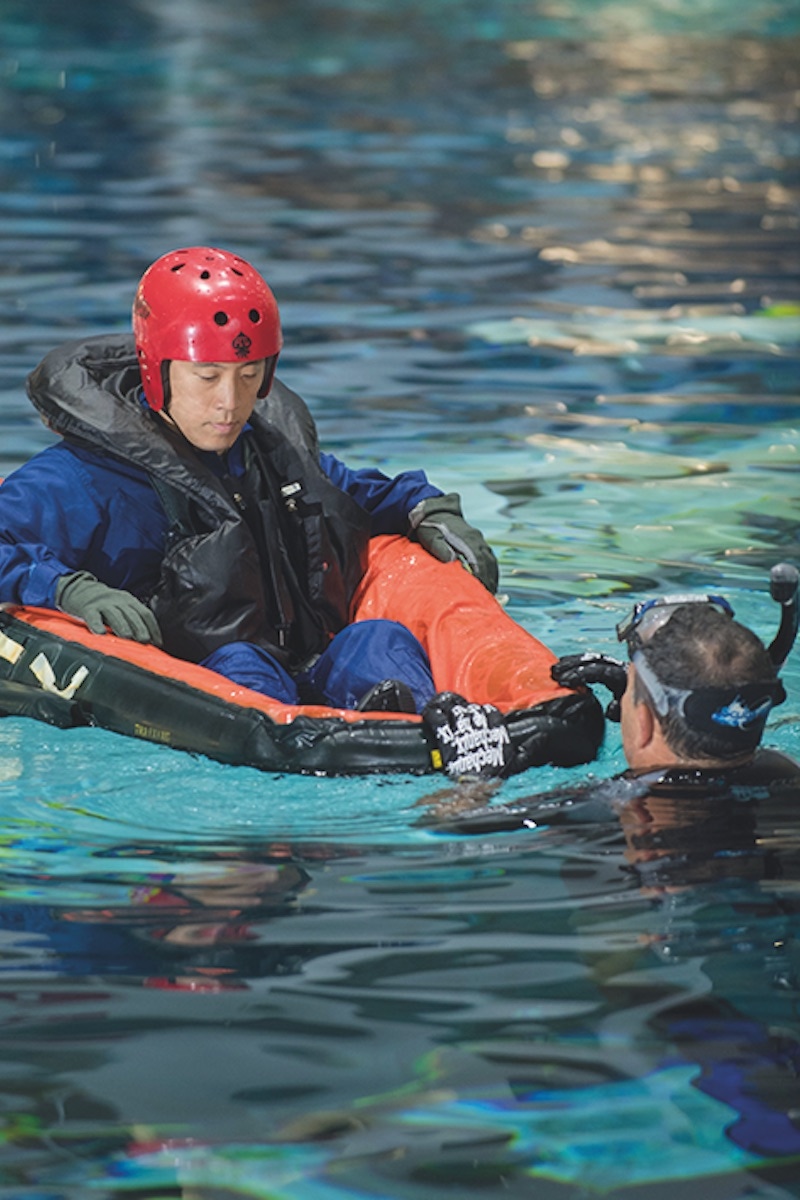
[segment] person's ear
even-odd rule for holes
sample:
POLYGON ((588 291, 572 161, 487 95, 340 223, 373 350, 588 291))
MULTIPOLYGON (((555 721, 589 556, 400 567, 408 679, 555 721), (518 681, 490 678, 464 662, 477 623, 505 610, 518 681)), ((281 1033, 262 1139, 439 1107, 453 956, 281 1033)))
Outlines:
POLYGON ((642 755, 647 753, 653 742, 657 732, 657 723, 655 715, 649 704, 640 696, 636 696, 636 688, 634 676, 635 668, 631 667, 629 671, 628 685, 622 701, 622 722, 623 748, 630 765, 636 766, 640 765, 642 755))
POLYGON ((647 749, 653 742, 660 729, 656 715, 648 702, 642 701, 634 706, 634 715, 636 726, 636 736, 638 744, 642 749, 647 749))

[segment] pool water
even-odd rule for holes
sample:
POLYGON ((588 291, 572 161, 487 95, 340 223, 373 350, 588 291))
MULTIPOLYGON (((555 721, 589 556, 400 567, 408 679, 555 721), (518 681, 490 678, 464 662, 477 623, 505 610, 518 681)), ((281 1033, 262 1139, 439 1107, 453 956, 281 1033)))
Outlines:
MULTIPOLYGON (((51 441, 24 397, 24 376, 54 343, 127 326, 134 283, 150 260, 174 246, 208 242, 236 249, 262 268, 278 294, 287 338, 279 374, 312 405, 324 445, 353 465, 423 468, 443 490, 456 490, 499 554, 503 599, 514 616, 560 654, 588 648, 617 653, 613 626, 639 597, 714 586, 767 641, 778 627, 766 580, 773 562, 799 561, 798 7, 787 0, 493 0, 302 0, 290 6, 263 0, 120 0, 114 4, 5 1, 0 59, 0 475, 51 441)), ((230 1200, 439 1200, 472 1197, 776 1200, 800 1196, 799 823, 796 793, 764 797, 738 812, 672 811, 654 841, 637 841, 623 818, 473 837, 439 830, 425 819, 450 797, 441 778, 290 778, 230 767, 94 730, 58 731, 24 719, 0 721, 0 1199, 5 1200, 230 1200)), ((614 725, 590 768, 533 770, 501 785, 499 801, 613 776, 624 765, 614 725)), ((783 671, 789 700, 772 714, 764 742, 800 760, 800 656, 783 671)))

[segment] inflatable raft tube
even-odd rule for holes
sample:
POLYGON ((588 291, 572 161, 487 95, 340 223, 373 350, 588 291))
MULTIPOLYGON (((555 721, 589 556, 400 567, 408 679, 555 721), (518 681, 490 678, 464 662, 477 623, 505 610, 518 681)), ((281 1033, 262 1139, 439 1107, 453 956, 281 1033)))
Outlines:
MULTIPOLYGON (((419 715, 359 712, 315 706, 289 706, 242 687, 205 668, 175 658, 154 647, 113 636, 91 634, 83 623, 53 610, 9 606, 0 613, 0 715, 28 716, 62 728, 93 726, 202 755, 216 760, 276 772, 335 774, 390 772, 424 773, 434 771, 429 740, 419 715)), ((478 703, 492 702, 505 713, 512 744, 518 748, 536 745, 530 764, 572 765, 592 760, 603 736, 603 714, 594 696, 562 688, 549 677, 555 654, 515 623, 479 582, 457 563, 443 564, 403 537, 380 537, 372 540, 368 569, 355 599, 354 621, 381 617, 404 622, 416 635, 429 653, 437 691, 452 690, 478 703)))

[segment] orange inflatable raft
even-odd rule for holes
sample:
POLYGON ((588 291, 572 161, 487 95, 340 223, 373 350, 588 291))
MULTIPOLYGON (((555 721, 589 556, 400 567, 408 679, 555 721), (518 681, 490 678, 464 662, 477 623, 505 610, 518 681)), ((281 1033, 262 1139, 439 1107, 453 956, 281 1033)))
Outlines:
MULTIPOLYGON (((275 772, 330 774, 385 772, 425 773, 435 769, 431 741, 419 715, 359 712, 312 706, 289 706, 242 687, 202 667, 171 657, 159 649, 113 636, 91 634, 84 624, 53 610, 8 607, 0 613, 0 714, 32 717, 60 727, 95 726, 233 763, 275 772)), ((457 563, 443 564, 403 537, 377 537, 371 542, 369 566, 355 599, 353 619, 386 618, 403 622, 417 636, 429 655, 437 691, 454 691, 472 701, 495 704, 504 714, 514 749, 524 750, 527 764, 571 765, 592 760, 602 739, 603 719, 599 704, 588 692, 578 693, 559 687, 549 674, 556 655, 511 619, 483 586, 457 563)))

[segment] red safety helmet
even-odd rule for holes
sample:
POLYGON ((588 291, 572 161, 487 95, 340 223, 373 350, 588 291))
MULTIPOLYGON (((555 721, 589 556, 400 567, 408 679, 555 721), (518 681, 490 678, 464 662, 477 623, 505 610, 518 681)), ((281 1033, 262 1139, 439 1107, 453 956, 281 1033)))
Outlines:
POLYGON ((161 410, 169 401, 169 362, 175 360, 198 362, 241 362, 266 359, 265 373, 258 394, 261 398, 269 392, 282 342, 277 302, 263 278, 247 261, 227 251, 208 247, 193 247, 171 251, 154 262, 141 277, 133 307, 133 329, 146 400, 155 411, 161 410))

